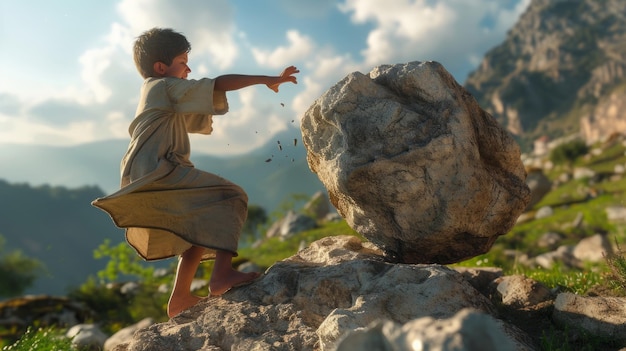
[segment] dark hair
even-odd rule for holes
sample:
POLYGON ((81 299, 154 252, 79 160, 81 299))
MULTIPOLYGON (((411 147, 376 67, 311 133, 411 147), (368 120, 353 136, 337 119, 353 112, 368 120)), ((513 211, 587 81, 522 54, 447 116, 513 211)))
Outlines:
POLYGON ((133 50, 134 52, 134 59, 136 67, 142 77, 146 78, 155 76, 153 68, 155 62, 162 62, 168 66, 172 64, 174 58, 191 50, 191 45, 187 40, 185 36, 168 28, 152 28, 139 36, 135 42, 133 50))

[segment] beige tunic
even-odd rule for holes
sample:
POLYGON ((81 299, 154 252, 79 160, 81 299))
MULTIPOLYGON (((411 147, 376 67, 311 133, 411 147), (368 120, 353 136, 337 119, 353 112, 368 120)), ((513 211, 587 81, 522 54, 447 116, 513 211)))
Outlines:
POLYGON ((227 113, 228 107, 225 92, 213 91, 214 79, 190 80, 171 78, 149 78, 144 81, 135 118, 129 128, 131 139, 128 149, 121 163, 121 189, 113 194, 93 201, 93 205, 107 212, 119 228, 126 228, 126 240, 145 260, 155 260, 179 255, 193 245, 207 248, 204 259, 214 258, 216 249, 236 253, 240 233, 247 214, 247 195, 240 187, 216 175, 196 169, 190 161, 190 146, 188 133, 210 134, 212 130, 212 115, 227 113))

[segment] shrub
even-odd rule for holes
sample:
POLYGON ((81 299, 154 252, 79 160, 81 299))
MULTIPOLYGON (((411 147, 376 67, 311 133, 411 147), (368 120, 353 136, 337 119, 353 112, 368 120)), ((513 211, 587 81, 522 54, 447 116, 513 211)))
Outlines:
POLYGON ((579 156, 586 154, 589 150, 589 148, 583 140, 575 140, 570 142, 564 143, 556 147, 551 151, 550 155, 550 159, 553 163, 557 164, 561 164, 565 163, 570 164, 574 162, 579 156))
POLYGON ((615 287, 621 290, 626 293, 626 257, 624 257, 624 254, 616 240, 617 252, 609 255, 605 255, 605 258, 613 279, 612 282, 615 287))

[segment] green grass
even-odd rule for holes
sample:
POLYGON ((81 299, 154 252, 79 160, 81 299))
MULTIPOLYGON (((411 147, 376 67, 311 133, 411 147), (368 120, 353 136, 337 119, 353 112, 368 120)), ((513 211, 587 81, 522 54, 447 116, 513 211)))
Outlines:
POLYGON ((255 248, 244 248, 240 250, 240 256, 247 258, 262 267, 267 268, 279 261, 292 256, 297 253, 301 245, 307 246, 313 242, 325 237, 343 235, 350 235, 361 236, 346 224, 345 220, 326 224, 318 228, 306 231, 282 240, 278 238, 272 238, 265 240, 263 244, 255 248))
POLYGON ((626 253, 622 251, 621 246, 616 243, 617 248, 617 252, 606 256, 606 259, 610 273, 612 285, 614 288, 619 289, 626 291, 626 253))
POLYGON ((78 350, 72 346, 71 339, 65 337, 63 333, 59 330, 51 327, 49 328, 36 329, 29 327, 24 335, 17 341, 9 345, 3 345, 1 351, 53 351, 78 350))
MULTIPOLYGON (((582 239, 601 232, 606 233, 611 240, 617 243, 626 243, 626 223, 609 223, 606 212, 606 207, 626 205, 626 177, 618 180, 605 179, 595 183, 588 179, 571 180, 550 191, 533 209, 533 212, 544 206, 552 207, 554 215, 518 224, 508 233, 498 238, 491 250, 487 253, 457 264, 461 266, 495 266, 503 269, 504 274, 522 274, 541 282, 551 288, 560 288, 579 294, 584 294, 598 290, 622 296, 626 296, 626 260, 622 251, 604 261, 594 264, 587 264, 584 269, 571 268, 558 265, 549 270, 537 267, 526 267, 521 265, 518 258, 505 255, 506 250, 515 250, 520 253, 533 257, 552 250, 551 248, 542 248, 537 246, 537 242, 544 233, 553 232, 560 234, 563 239, 560 245, 574 245, 582 239), (582 215, 582 221, 579 227, 573 225, 578 215, 582 215), (624 285, 616 286, 617 276, 623 276, 624 285)), ((616 164, 626 164, 625 147, 620 143, 614 143, 597 156, 587 156, 576 159, 572 165, 556 165, 547 175, 553 182, 564 172, 575 167, 587 167, 599 173, 608 173, 613 171, 616 164)))

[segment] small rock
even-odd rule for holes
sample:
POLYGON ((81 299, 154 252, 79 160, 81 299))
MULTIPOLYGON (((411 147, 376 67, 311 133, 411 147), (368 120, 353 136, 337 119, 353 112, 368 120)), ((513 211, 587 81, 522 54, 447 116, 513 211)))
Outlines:
POLYGON ((108 336, 101 331, 96 325, 92 324, 79 324, 70 328, 66 333, 66 337, 72 339, 72 345, 77 348, 84 349, 94 350, 98 350, 102 349, 102 348, 108 337, 108 336))
POLYGON ((606 211, 608 220, 614 222, 622 222, 626 221, 626 207, 622 206, 610 206, 605 209, 605 210, 606 211))
POLYGON ((521 275, 514 275, 510 276, 505 276, 497 279, 497 292, 501 295, 502 303, 505 305, 515 308, 519 308, 531 306, 539 304, 549 300, 552 298, 552 294, 549 288, 542 284, 534 280, 521 275))
POLYGON ((540 237, 537 243, 538 246, 542 248, 549 248, 553 249, 557 247, 562 238, 560 234, 553 232, 547 232, 540 237))
POLYGON ((600 262, 604 260, 605 255, 608 255, 612 253, 612 247, 606 235, 596 234, 590 237, 582 239, 574 248, 572 253, 575 258, 582 261, 595 262, 600 262))
POLYGON ((554 307, 553 318, 556 322, 574 329, 582 329, 594 335, 616 340, 622 342, 626 342, 626 298, 620 297, 585 297, 570 293, 560 293, 555 300, 554 307))
POLYGON ((553 211, 552 207, 548 206, 544 206, 542 207, 536 211, 535 218, 536 219, 540 219, 548 217, 553 215, 553 211))
POLYGON ((404 351, 425 350, 449 350, 470 351, 475 350, 496 351, 494 350, 505 351, 532 350, 532 346, 514 332, 506 329, 503 323, 482 312, 466 308, 461 310, 455 315, 446 319, 427 317, 419 318, 402 325, 389 321, 377 321, 371 324, 366 328, 352 332, 343 338, 338 344, 336 351, 361 351, 384 350, 404 351))
POLYGON ((584 179, 586 178, 589 179, 593 178, 596 174, 596 172, 588 168, 582 167, 576 167, 573 172, 573 178, 577 180, 584 179))
POLYGON ((120 289, 120 292, 125 295, 130 294, 134 294, 138 291, 140 287, 139 283, 132 281, 134 282, 128 282, 123 284, 120 289))

